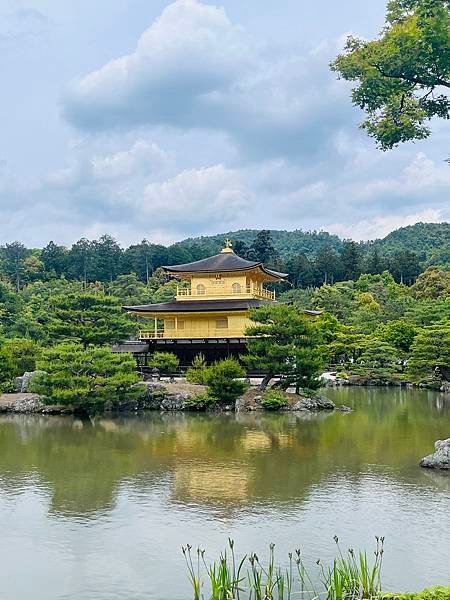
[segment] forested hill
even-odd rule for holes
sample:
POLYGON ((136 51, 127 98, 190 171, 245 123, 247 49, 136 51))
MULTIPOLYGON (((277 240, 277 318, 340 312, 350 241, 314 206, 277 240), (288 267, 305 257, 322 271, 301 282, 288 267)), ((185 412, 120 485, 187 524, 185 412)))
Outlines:
MULTIPOLYGON (((392 232, 384 238, 359 244, 363 251, 376 246, 382 253, 387 255, 406 250, 417 254, 423 262, 438 264, 446 264, 450 262, 450 223, 418 223, 411 226, 403 227, 392 232)), ((309 258, 314 256, 325 248, 338 252, 342 250, 344 241, 337 236, 324 231, 308 231, 296 230, 292 231, 278 230, 270 230, 272 241, 276 251, 283 259, 304 252, 309 258)), ((187 239, 177 244, 199 257, 208 256, 217 252, 226 236, 235 242, 242 242, 250 246, 258 234, 258 230, 246 229, 208 236, 187 239)))
POLYGON ((18 291, 31 283, 61 278, 71 281, 110 283, 120 276, 134 274, 142 282, 148 283, 151 277, 162 265, 186 263, 213 255, 220 251, 226 237, 232 239, 234 251, 244 259, 261 261, 279 271, 289 273, 289 284, 297 288, 317 287, 324 283, 358 279, 362 273, 379 274, 388 270, 398 282, 412 284, 419 274, 432 265, 450 269, 450 224, 419 224, 394 231, 384 239, 360 244, 325 232, 315 231, 240 230, 207 237, 187 239, 167 247, 144 240, 125 248, 109 235, 105 235, 96 240, 81 239, 69 247, 58 245, 51 241, 41 249, 26 248, 20 241, 0 245, 0 281, 6 281, 18 291))
POLYGON ((394 253, 400 250, 409 250, 421 255, 425 255, 430 263, 435 261, 440 264, 446 262, 450 262, 450 223, 417 223, 414 225, 405 227, 395 230, 382 239, 374 241, 374 244, 380 248, 383 253, 390 254, 394 253))
MULTIPOLYGON (((310 257, 314 256, 321 250, 326 248, 337 252, 341 250, 344 242, 337 236, 324 231, 308 231, 296 230, 292 231, 280 230, 269 230, 272 241, 276 251, 283 259, 292 256, 303 253, 310 257)), ((189 251, 204 256, 209 256, 218 252, 218 249, 222 248, 224 239, 228 238, 232 240, 235 245, 238 242, 250 246, 254 241, 259 231, 255 229, 245 229, 207 236, 185 239, 177 245, 184 247, 189 251)))

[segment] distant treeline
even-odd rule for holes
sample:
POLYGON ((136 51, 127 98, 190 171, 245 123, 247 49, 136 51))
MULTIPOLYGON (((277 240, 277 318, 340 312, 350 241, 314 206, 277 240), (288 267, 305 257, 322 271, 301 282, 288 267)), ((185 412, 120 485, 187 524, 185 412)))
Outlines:
POLYGON ((289 285, 298 288, 318 287, 323 284, 356 279, 363 273, 376 274, 389 271, 397 282, 412 284, 420 273, 431 265, 450 266, 450 224, 420 224, 400 229, 375 242, 361 243, 341 239, 325 232, 246 230, 208 237, 186 240, 168 247, 145 240, 123 249, 113 237, 105 235, 96 240, 81 239, 69 248, 50 241, 43 249, 29 249, 18 241, 0 246, 0 278, 7 280, 18 290, 30 283, 64 277, 68 281, 99 282, 111 282, 121 275, 135 273, 141 282, 147 283, 157 269, 163 265, 186 263, 204 258, 220 251, 225 235, 234 241, 234 251, 245 259, 261 261, 278 270, 289 273, 289 285))

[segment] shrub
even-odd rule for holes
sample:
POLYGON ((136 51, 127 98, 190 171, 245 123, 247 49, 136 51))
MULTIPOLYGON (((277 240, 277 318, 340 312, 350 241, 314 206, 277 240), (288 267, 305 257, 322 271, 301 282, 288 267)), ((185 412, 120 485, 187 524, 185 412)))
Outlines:
POLYGON ((187 369, 186 374, 186 378, 188 382, 199 384, 205 384, 205 377, 207 370, 207 365, 206 360, 204 355, 200 353, 193 358, 192 366, 187 369))
POLYGON ((185 410, 199 411, 203 411, 210 406, 216 403, 218 401, 206 392, 195 395, 195 396, 187 398, 184 402, 184 406, 185 410))
POLYGON ((49 404, 71 405, 77 412, 92 413, 104 409, 107 402, 111 402, 112 406, 135 399, 142 393, 141 386, 136 385, 138 377, 135 371, 135 362, 132 356, 112 353, 109 348, 89 348, 85 350, 79 344, 62 344, 44 351, 42 357, 37 366, 45 372, 37 377, 31 384, 31 390, 43 396, 44 401, 49 404))
POLYGON ((205 382, 209 389, 209 393, 212 397, 217 398, 219 402, 225 404, 234 402, 237 398, 247 390, 247 384, 239 379, 245 376, 245 371, 235 358, 228 358, 221 361, 216 362, 205 370, 205 382))
POLYGON ((15 367, 12 353, 10 349, 4 340, 0 340, 0 392, 7 391, 10 387, 10 383, 14 375, 15 371, 15 367))
POLYGON ((263 394, 261 404, 264 409, 273 411, 278 410, 288 405, 288 401, 283 391, 279 390, 268 390, 263 394))
POLYGON ((179 367, 179 361, 178 357, 174 354, 169 352, 155 352, 150 359, 149 366, 157 369, 160 373, 165 374, 169 374, 173 373, 177 371, 179 367))
POLYGON ((5 346, 10 352, 13 360, 14 368, 14 376, 20 376, 27 372, 34 371, 36 368, 36 362, 40 357, 42 353, 42 349, 36 341, 26 338, 15 338, 11 339, 5 340, 5 346))

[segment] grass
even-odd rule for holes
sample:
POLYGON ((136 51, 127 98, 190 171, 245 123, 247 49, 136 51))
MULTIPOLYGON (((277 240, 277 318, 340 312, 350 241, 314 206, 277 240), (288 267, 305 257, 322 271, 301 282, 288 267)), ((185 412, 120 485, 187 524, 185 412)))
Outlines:
POLYGON ((293 600, 298 598, 304 600, 352 600, 375 599, 381 597, 381 573, 384 549, 384 538, 376 538, 376 547, 373 559, 369 560, 366 552, 356 552, 351 548, 344 554, 341 549, 338 538, 334 537, 338 554, 332 565, 325 565, 319 560, 315 562, 319 572, 313 577, 306 568, 300 549, 288 554, 288 567, 277 566, 274 543, 269 546, 269 559, 263 564, 255 553, 246 555, 238 561, 235 555, 234 541, 229 539, 227 548, 216 561, 208 564, 205 558, 205 550, 198 548, 196 552, 192 552, 192 546, 188 545, 182 548, 185 559, 194 600, 293 600))

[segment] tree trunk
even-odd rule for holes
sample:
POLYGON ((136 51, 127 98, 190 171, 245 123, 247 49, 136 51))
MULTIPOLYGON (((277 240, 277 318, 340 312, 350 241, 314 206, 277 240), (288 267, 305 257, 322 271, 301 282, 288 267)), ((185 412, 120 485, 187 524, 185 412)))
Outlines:
POLYGON ((260 385, 259 384, 259 389, 260 391, 264 391, 267 387, 271 380, 273 376, 273 374, 271 373, 269 373, 264 376, 262 381, 260 385))

